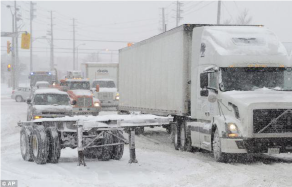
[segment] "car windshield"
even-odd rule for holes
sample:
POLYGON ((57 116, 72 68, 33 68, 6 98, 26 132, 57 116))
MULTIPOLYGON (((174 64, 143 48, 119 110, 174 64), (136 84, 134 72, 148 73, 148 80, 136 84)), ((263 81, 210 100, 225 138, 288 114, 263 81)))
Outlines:
POLYGON ((263 88, 267 88, 275 90, 284 91, 292 91, 292 73, 291 68, 267 67, 239 67, 237 68, 221 68, 222 80, 220 84, 220 89, 223 91, 230 91, 234 90, 243 91, 250 91, 263 88))
POLYGON ((114 81, 94 81, 92 84, 92 88, 95 88, 97 84, 98 86, 99 84, 100 88, 115 88, 115 84, 114 81))
POLYGON ((87 82, 72 82, 68 83, 69 85, 69 89, 71 90, 75 90, 79 89, 88 90, 90 89, 90 83, 86 81, 87 82))
POLYGON ((34 98, 34 104, 37 105, 68 105, 70 104, 70 100, 68 96, 69 95, 61 94, 36 94, 34 98))

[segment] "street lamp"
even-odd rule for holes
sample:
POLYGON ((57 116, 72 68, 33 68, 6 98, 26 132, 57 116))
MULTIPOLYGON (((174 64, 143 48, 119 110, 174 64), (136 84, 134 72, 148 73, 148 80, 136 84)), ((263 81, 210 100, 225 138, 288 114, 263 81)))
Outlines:
POLYGON ((78 71, 78 48, 83 45, 87 45, 84 43, 83 44, 79 44, 76 48, 77 48, 77 64, 76 68, 78 71))

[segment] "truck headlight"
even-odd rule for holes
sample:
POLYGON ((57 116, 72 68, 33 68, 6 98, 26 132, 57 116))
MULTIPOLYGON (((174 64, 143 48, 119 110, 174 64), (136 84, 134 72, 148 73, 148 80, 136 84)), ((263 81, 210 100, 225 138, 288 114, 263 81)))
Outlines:
POLYGON ((34 119, 39 119, 43 117, 40 116, 34 116, 34 119))
POLYGON ((234 137, 238 137, 238 128, 236 124, 234 123, 229 123, 227 124, 228 130, 228 137, 233 138, 234 137))
POLYGON ((100 107, 100 104, 97 102, 95 102, 94 105, 96 107, 100 107))
POLYGON ((117 93, 115 97, 115 100, 119 100, 119 93, 117 93))

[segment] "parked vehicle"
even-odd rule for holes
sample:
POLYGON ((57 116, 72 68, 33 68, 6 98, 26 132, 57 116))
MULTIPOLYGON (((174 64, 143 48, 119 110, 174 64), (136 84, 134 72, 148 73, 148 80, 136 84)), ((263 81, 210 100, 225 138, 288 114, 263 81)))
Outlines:
POLYGON ((17 89, 12 91, 11 99, 12 98, 13 100, 14 98, 16 102, 24 102, 29 98, 31 93, 31 89, 28 87, 18 87, 17 89))
POLYGON ((67 80, 62 80, 60 84, 60 89, 67 92, 69 95, 73 103, 73 114, 79 115, 86 114, 91 114, 95 116, 97 116, 99 113, 101 109, 101 105, 100 101, 96 98, 94 98, 92 93, 90 90, 90 83, 88 80, 82 79, 65 79, 67 80))
POLYGON ((195 148, 208 150, 213 152, 216 161, 228 161, 231 155, 250 155, 260 153, 278 154, 292 151, 292 70, 288 58, 287 52, 282 44, 272 32, 260 25, 256 26, 231 26, 191 24, 181 26, 154 37, 120 50, 119 73, 119 91, 120 95, 119 110, 124 111, 139 111, 146 113, 165 116, 170 115, 174 116, 175 125, 173 125, 174 143, 175 149, 188 150, 195 148))
POLYGON ((27 120, 30 121, 35 119, 46 118, 50 118, 67 116, 71 116, 72 114, 72 107, 70 101, 69 95, 65 92, 60 91, 56 89, 40 89, 35 91, 32 95, 31 99, 27 99, 28 108, 27 111, 27 120))
POLYGON ((97 79, 93 80, 91 85, 93 92, 94 97, 99 99, 101 103, 102 109, 103 110, 117 110, 119 98, 119 95, 117 91, 116 85, 114 81, 110 79, 97 79))

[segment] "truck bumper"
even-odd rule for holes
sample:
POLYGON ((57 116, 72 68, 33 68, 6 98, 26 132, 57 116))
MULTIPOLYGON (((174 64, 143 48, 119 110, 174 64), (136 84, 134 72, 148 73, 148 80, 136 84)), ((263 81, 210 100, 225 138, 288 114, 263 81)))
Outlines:
POLYGON ((239 145, 243 144, 243 139, 241 139, 221 138, 221 151, 225 153, 247 153, 247 149, 246 151, 245 147, 239 145))
POLYGON ((82 108, 74 107, 73 110, 73 115, 81 115, 92 114, 96 114, 100 112, 101 111, 101 107, 96 107, 86 108, 82 108))
POLYGON ((101 106, 104 107, 117 107, 119 103, 119 101, 115 100, 101 100, 100 103, 101 101, 101 106))
POLYGON ((284 138, 257 138, 237 139, 233 139, 221 138, 221 148, 222 152, 227 153, 268 153, 268 149, 271 148, 278 148, 280 149, 280 153, 285 153, 292 152, 292 138, 282 137, 284 138))
POLYGON ((268 152, 268 148, 278 148, 280 149, 280 153, 285 153, 292 152, 292 137, 283 137, 279 138, 252 138, 244 140, 244 145, 248 153, 266 153, 268 152))

